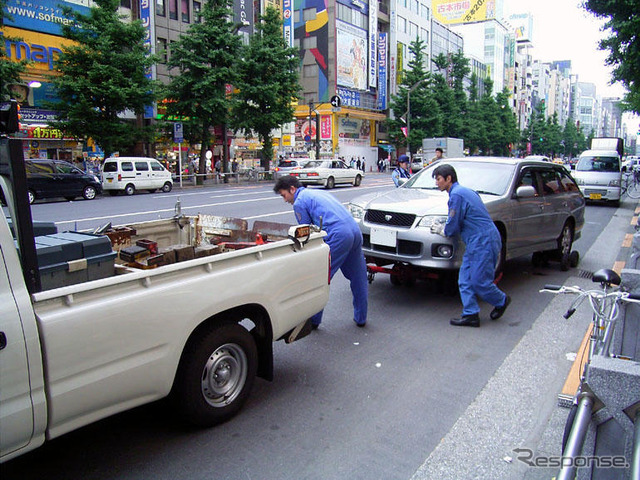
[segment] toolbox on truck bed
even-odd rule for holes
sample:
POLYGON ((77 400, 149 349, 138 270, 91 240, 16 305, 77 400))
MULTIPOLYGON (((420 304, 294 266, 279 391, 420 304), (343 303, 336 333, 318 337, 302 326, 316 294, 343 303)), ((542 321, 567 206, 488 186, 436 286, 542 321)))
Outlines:
POLYGON ((77 232, 64 232, 40 236, 35 237, 36 252, 43 291, 112 276, 114 272, 114 265, 116 254, 112 249, 109 237, 77 232))

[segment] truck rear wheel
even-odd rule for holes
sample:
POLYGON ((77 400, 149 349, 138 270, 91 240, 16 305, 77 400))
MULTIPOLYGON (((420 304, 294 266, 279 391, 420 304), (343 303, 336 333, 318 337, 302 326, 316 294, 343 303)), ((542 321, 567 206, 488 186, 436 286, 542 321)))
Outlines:
POLYGON ((200 335, 188 344, 183 354, 174 386, 173 397, 176 407, 184 419, 196 425, 207 427, 226 421, 235 415, 240 409, 250 393, 257 372, 257 350, 254 340, 248 331, 241 326, 233 323, 228 323, 213 328, 207 333, 200 335))

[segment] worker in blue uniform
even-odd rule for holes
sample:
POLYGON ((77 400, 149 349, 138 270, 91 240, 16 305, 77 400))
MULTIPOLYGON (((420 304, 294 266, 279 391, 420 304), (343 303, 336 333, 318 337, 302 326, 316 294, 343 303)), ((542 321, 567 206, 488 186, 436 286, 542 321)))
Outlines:
MULTIPOLYGON (((322 191, 305 189, 294 176, 284 176, 279 178, 274 187, 274 191, 283 197, 286 202, 292 204, 296 218, 299 224, 312 224, 318 226, 322 225, 322 229, 328 233, 324 240, 330 246, 331 260, 331 279, 339 268, 349 281, 353 297, 354 319, 357 326, 365 327, 367 319, 367 307, 368 285, 366 265, 362 249, 362 235, 357 224, 347 209, 332 195, 322 191)), ((312 328, 317 328, 321 323, 323 312, 321 311, 312 317, 312 328)))
POLYGON ((396 187, 400 186, 399 178, 410 179, 411 175, 409 171, 409 157, 403 153, 398 159, 398 166, 393 170, 392 175, 392 179, 396 187))
POLYGON ((496 264, 501 250, 501 237, 478 193, 471 189, 462 186, 458 183, 456 170, 450 164, 443 164, 436 168, 432 175, 440 191, 446 190, 449 194, 447 223, 432 226, 432 232, 449 237, 460 235, 465 245, 465 250, 458 280, 461 300, 463 304, 462 317, 450 320, 451 325, 480 327, 479 313, 480 309, 476 298, 477 296, 495 307, 489 317, 495 321, 503 315, 511 299, 493 283, 496 264))

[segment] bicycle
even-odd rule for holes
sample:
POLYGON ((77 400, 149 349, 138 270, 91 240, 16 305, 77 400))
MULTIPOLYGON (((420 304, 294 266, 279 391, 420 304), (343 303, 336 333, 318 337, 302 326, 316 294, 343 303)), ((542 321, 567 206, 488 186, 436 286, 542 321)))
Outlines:
POLYGON ((621 193, 624 194, 626 193, 630 198, 636 199, 640 198, 640 170, 634 168, 633 170, 625 172, 622 177, 622 189, 621 193))
MULTIPOLYGON (((587 298, 593 312, 588 355, 581 375, 579 388, 574 398, 574 404, 568 418, 563 437, 563 458, 572 459, 569 463, 564 462, 556 480, 568 480, 574 478, 576 471, 575 458, 580 454, 591 418, 594 405, 595 397, 586 386, 586 375, 590 361, 595 355, 618 358, 629 359, 610 352, 616 321, 620 314, 620 305, 625 302, 630 303, 640 303, 640 295, 620 290, 621 277, 611 269, 601 269, 594 273, 592 280, 596 283, 600 283, 600 289, 586 290, 578 286, 569 286, 547 285, 539 292, 548 292, 556 294, 572 294, 577 296, 563 317, 567 320, 573 315, 580 304, 587 298)), ((638 448, 634 448, 634 456, 638 454, 638 448)), ((634 462, 640 461, 634 458, 634 462)))

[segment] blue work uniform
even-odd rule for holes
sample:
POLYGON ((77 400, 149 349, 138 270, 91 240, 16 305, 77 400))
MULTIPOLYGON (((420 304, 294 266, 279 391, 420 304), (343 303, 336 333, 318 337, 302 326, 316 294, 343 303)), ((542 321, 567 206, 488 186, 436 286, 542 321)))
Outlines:
MULTIPOLYGON (((313 224, 321 227, 328 233, 324 240, 330 246, 331 260, 331 279, 339 268, 349 281, 353 297, 354 321, 361 325, 367 322, 367 306, 368 286, 366 265, 362 249, 362 235, 356 222, 346 208, 330 194, 315 190, 311 190, 301 187, 295 191, 293 207, 297 220, 301 224, 313 224)), ((312 323, 317 326, 321 323, 323 311, 312 317, 312 323)))
POLYGON ((454 182, 449 191, 449 199, 448 204, 449 212, 444 231, 445 235, 449 237, 459 235, 466 246, 458 280, 460 294, 463 305, 463 316, 478 314, 480 310, 476 296, 496 307, 504 305, 506 300, 506 295, 493 283, 496 265, 501 248, 501 237, 478 193, 454 182))
POLYGON ((400 167, 397 167, 393 170, 392 175, 392 179, 397 188, 399 185, 399 180, 400 178, 404 178, 408 179, 411 177, 410 173, 406 170, 400 167))

